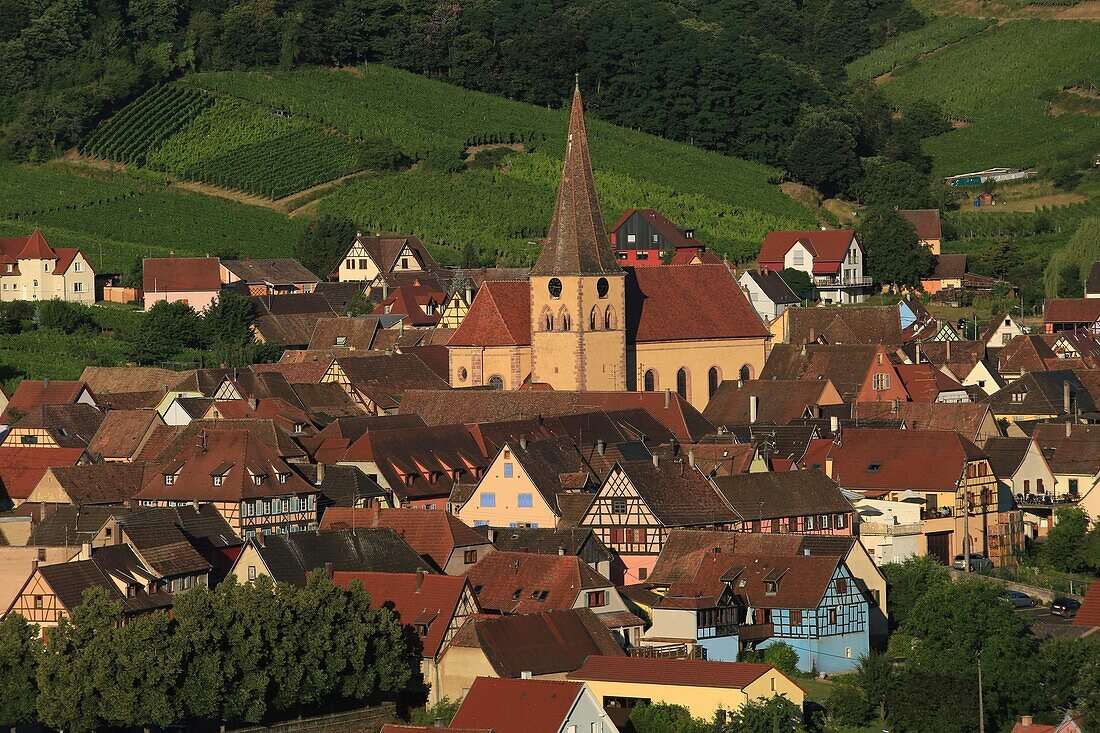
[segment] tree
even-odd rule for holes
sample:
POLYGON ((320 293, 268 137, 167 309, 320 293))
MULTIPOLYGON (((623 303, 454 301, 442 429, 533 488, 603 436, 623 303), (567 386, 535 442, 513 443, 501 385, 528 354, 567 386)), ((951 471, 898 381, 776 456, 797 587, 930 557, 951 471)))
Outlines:
POLYGON ((1090 664, 1100 663, 1100 640, 1089 637, 1067 637, 1048 638, 1040 645, 1039 656, 1040 680, 1045 699, 1045 708, 1051 710, 1063 710, 1075 708, 1079 697, 1078 692, 1083 673, 1090 664))
POLYGON ((935 257, 928 248, 921 244, 913 225, 895 211, 883 209, 869 211, 857 229, 857 233, 867 253, 866 260, 866 272, 878 283, 918 287, 921 279, 931 273, 935 266, 935 257))
POLYGON ((911 209, 928 207, 931 202, 929 178, 920 173, 911 164, 901 161, 893 161, 883 158, 868 158, 863 161, 864 178, 857 187, 860 199, 865 205, 878 207, 911 209))
POLYGON ((1083 564, 1096 573, 1100 573, 1100 519, 1093 526, 1086 536, 1081 549, 1081 557, 1083 564))
POLYGON ((366 291, 359 291, 353 297, 349 299, 345 307, 344 315, 350 317, 357 317, 371 314, 375 310, 375 305, 372 299, 366 295, 366 291))
POLYGON ((87 308, 81 305, 56 299, 39 302, 37 314, 39 323, 42 328, 54 330, 67 334, 71 334, 83 328, 87 328, 94 325, 87 308))
POLYGON ((134 617, 124 625, 111 630, 113 658, 100 661, 100 674, 111 679, 104 687, 102 702, 104 719, 119 727, 166 727, 178 721, 182 713, 182 703, 176 691, 183 665, 182 652, 178 637, 173 637, 174 620, 165 612, 159 611, 134 617))
POLYGON ((860 174, 855 138, 849 128, 830 114, 820 111, 811 111, 801 117, 787 153, 787 164, 792 176, 801 182, 815 187, 825 196, 830 198, 850 190, 860 174))
POLYGON ((886 578, 888 590, 888 610, 892 624, 897 627, 902 625, 918 601, 933 588, 945 585, 951 581, 949 571, 931 555, 912 556, 901 563, 886 563, 882 568, 886 578))
POLYGON ((1089 530, 1089 517, 1083 509, 1076 507, 1062 507, 1055 511, 1055 524, 1051 529, 1042 551, 1043 558, 1056 569, 1065 572, 1075 572, 1084 568, 1085 564, 1084 553, 1086 536, 1089 530))
POLYGON ((764 650, 763 657, 764 663, 772 665, 783 672, 788 675, 793 675, 797 673, 797 667, 799 659, 798 654, 792 646, 784 642, 777 642, 768 645, 764 650))
POLYGON ((911 733, 941 733, 948 730, 957 733, 978 733, 978 699, 976 683, 964 686, 956 678, 942 674, 928 674, 910 669, 899 676, 898 683, 891 690, 887 703, 887 720, 891 729, 911 733))
POLYGON ((1083 730, 1100 730, 1100 661, 1094 658, 1081 669, 1076 689, 1076 709, 1082 716, 1083 730))
POLYGON ((779 275, 793 292, 797 296, 803 299, 807 298, 811 290, 811 282, 809 274, 803 271, 792 268, 785 268, 780 271, 779 275))
POLYGON ((880 717, 885 717, 885 704, 895 680, 893 660, 886 654, 872 651, 868 654, 861 655, 854 675, 856 684, 861 688, 869 703, 878 709, 880 717))
POLYGON ((248 299, 231 290, 222 290, 203 312, 202 317, 206 343, 213 344, 242 345, 250 342, 254 339, 251 328, 254 318, 253 306, 248 299))
POLYGON ((802 725, 803 713, 801 708, 782 695, 760 700, 751 700, 743 704, 741 708, 729 716, 729 731, 739 733, 796 733, 804 730, 802 725))
POLYGON ((335 270, 355 239, 357 231, 355 223, 346 217, 325 215, 313 221, 303 230, 294 250, 294 257, 318 277, 325 278, 335 270))
POLYGON ((904 111, 904 120, 917 135, 921 138, 936 136, 952 130, 951 122, 945 116, 939 103, 925 98, 918 98, 909 103, 904 111))
POLYGON ((203 344, 202 331, 202 319, 187 303, 160 301, 153 306, 145 317, 131 345, 133 360, 145 364, 168 360, 178 354, 182 349, 199 347, 203 344))
POLYGON ((635 733, 706 733, 707 723, 693 718, 687 708, 679 705, 663 703, 654 704, 640 704, 633 709, 629 718, 635 733))
POLYGON ((824 704, 829 720, 838 726, 858 728, 869 722, 875 714, 875 705, 869 700, 864 691, 854 684, 840 683, 833 687, 824 704))
POLYGON ((0 726, 13 727, 20 723, 33 722, 36 716, 36 697, 38 692, 36 674, 38 660, 41 653, 41 646, 36 627, 30 624, 20 614, 10 614, 0 621, 0 694, 0 726))

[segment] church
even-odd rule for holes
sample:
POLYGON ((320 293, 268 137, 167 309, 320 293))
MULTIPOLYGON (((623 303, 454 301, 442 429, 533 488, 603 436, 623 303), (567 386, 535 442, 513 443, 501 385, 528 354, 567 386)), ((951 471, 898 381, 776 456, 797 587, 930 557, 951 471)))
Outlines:
POLYGON ((527 281, 487 281, 482 285, 462 322, 449 341, 449 381, 454 388, 489 386, 498 389, 538 388, 571 391, 645 391, 674 390, 701 411, 723 379, 755 379, 765 363, 770 334, 737 283, 736 273, 724 264, 692 264, 637 268, 620 266, 606 230, 595 187, 580 91, 574 91, 564 163, 549 233, 527 281))

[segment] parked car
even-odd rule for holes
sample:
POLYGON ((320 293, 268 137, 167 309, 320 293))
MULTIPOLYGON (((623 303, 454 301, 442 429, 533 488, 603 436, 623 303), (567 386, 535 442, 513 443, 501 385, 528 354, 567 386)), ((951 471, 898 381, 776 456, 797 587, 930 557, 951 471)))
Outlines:
MULTIPOLYGON (((970 572, 992 569, 993 563, 981 553, 972 552, 970 555, 970 572)), ((955 556, 953 564, 954 569, 964 570, 966 566, 965 556, 961 554, 955 556)))
POLYGON ((1002 598, 1016 608, 1031 608, 1036 606, 1038 602, 1034 597, 1022 592, 1011 590, 1007 590, 1002 594, 1002 598))
POLYGON ((1051 614, 1060 616, 1066 618, 1072 618, 1076 615, 1082 603, 1075 599, 1064 597, 1060 597, 1051 602, 1050 610, 1051 614))

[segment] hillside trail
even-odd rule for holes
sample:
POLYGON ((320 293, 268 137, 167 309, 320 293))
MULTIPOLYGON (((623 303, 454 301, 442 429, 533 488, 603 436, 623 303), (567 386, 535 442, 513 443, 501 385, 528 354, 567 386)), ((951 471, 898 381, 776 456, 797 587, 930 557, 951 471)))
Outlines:
POLYGON ((370 169, 352 173, 302 190, 279 199, 271 199, 246 192, 193 181, 176 181, 173 186, 193 192, 229 200, 248 205, 258 206, 294 217, 306 215, 315 210, 324 192, 348 180, 371 174, 370 169))

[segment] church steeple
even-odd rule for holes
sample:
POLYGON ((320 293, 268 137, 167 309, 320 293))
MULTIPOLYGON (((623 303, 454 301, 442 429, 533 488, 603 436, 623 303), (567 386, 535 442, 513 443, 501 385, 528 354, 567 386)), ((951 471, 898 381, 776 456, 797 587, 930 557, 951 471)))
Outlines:
POLYGON ((594 184, 582 103, 578 82, 574 92, 563 170, 548 237, 531 275, 599 275, 622 274, 607 234, 594 184))

